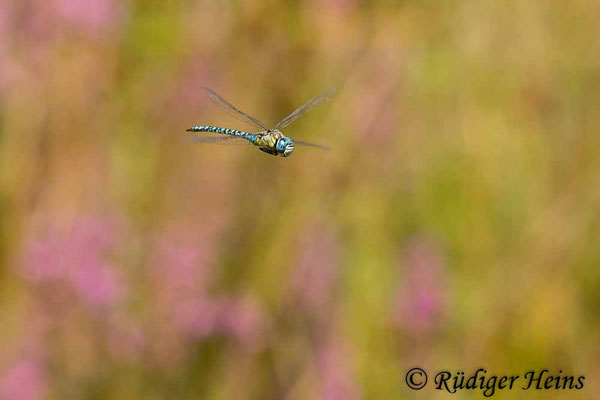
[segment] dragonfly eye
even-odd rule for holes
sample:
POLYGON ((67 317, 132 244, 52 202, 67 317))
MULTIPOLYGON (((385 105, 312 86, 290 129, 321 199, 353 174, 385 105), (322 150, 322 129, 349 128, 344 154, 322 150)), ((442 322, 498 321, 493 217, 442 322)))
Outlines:
POLYGON ((292 140, 286 137, 279 139, 276 144, 276 148, 277 152, 283 155, 284 157, 288 157, 293 152, 294 148, 294 144, 292 140))

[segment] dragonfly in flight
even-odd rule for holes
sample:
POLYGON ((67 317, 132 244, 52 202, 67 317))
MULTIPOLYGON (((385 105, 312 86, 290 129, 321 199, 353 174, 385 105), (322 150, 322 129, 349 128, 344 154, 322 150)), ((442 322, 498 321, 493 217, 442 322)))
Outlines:
POLYGON ((218 135, 201 135, 191 138, 196 142, 219 143, 232 143, 240 140, 258 146, 260 150, 274 156, 289 157, 294 150, 296 144, 328 150, 328 146, 302 141, 294 140, 282 134, 281 130, 303 115, 331 98, 335 93, 335 88, 330 88, 315 96, 299 107, 272 128, 267 127, 264 123, 236 108, 218 94, 207 88, 201 88, 216 106, 236 119, 261 129, 260 131, 254 133, 214 126, 193 126, 185 131, 192 132, 200 132, 213 133, 218 135))

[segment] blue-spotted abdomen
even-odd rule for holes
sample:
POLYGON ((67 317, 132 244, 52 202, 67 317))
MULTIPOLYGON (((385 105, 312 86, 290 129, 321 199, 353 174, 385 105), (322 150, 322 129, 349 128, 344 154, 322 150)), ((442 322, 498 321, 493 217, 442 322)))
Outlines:
POLYGON ((211 126, 195 126, 186 130, 192 132, 206 132, 231 135, 238 137, 245 137, 251 134, 246 132, 233 129, 219 127, 211 126))

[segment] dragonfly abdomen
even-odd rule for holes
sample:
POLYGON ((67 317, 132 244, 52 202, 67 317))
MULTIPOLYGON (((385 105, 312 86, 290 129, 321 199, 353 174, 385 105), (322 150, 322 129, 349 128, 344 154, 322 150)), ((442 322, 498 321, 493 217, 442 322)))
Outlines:
POLYGON ((187 131, 194 132, 206 132, 222 134, 230 135, 238 137, 244 137, 251 135, 247 132, 241 131, 233 129, 219 127, 211 126, 194 126, 194 127, 187 129, 187 131))

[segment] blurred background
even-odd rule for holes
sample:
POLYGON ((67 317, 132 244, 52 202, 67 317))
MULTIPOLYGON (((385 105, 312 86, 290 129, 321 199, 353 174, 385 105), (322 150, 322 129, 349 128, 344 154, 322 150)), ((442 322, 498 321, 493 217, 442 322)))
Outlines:
POLYGON ((0 390, 1 400, 72 399, 305 399, 483 398, 481 391, 465 391, 452 395, 428 387, 416 393, 407 388, 403 378, 407 368, 472 372, 482 366, 495 375, 513 375, 547 367, 553 374, 587 376, 583 391, 501 391, 502 398, 597 398, 600 387, 600 208, 600 3, 592 1, 414 1, 302 0, 295 1, 3 0, 0 4, 0 390), (183 142, 184 129, 196 124, 251 129, 218 110, 200 90, 204 84, 269 125, 275 123, 316 93, 334 85, 339 94, 283 131, 293 138, 327 144, 333 151, 297 147, 291 158, 270 157, 254 148, 183 142))

